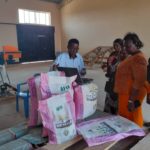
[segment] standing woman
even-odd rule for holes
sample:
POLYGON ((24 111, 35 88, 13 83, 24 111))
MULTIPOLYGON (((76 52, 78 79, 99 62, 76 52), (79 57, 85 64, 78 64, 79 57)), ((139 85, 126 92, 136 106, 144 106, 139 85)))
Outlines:
POLYGON ((118 109, 118 114, 134 122, 140 126, 141 127, 143 126, 142 105, 143 100, 147 92, 146 91, 145 85, 144 85, 147 79, 147 63, 143 53, 139 50, 143 47, 143 44, 136 33, 129 33, 124 37, 125 47, 130 56, 121 63, 118 66, 115 78, 115 84, 114 91, 119 94, 118 95, 119 102, 118 109))
POLYGON ((113 46, 115 51, 112 52, 109 57, 107 61, 107 72, 105 76, 109 79, 108 80, 106 83, 105 88, 106 95, 105 102, 104 112, 106 112, 112 114, 117 114, 117 109, 118 103, 117 98, 118 100, 117 94, 113 91, 114 85, 115 76, 116 68, 118 64, 120 61, 120 53, 123 49, 123 40, 119 38, 115 40, 114 39, 113 46))

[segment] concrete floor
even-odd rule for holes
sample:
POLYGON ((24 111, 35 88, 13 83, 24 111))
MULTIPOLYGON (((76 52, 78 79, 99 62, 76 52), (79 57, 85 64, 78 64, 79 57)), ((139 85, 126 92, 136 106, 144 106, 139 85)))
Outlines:
POLYGON ((22 101, 20 101, 20 107, 21 105, 20 112, 21 113, 17 113, 15 107, 15 99, 14 97, 10 97, 5 99, 0 100, 0 130, 7 128, 8 128, 19 123, 27 121, 24 117, 22 109, 22 101))
MULTIPOLYGON (((50 62, 45 62, 47 63, 26 64, 22 64, 7 66, 7 71, 9 75, 11 82, 11 83, 14 87, 18 83, 26 81, 28 78, 35 74, 35 73, 46 72, 48 71, 50 66, 50 62)), ((11 98, 2 100, 2 97, 0 100, 0 130, 6 128, 7 128, 20 122, 26 121, 26 119, 24 117, 23 111, 23 107, 22 100, 20 100, 20 113, 16 113, 15 106, 15 97, 13 97, 11 98)), ((106 81, 105 74, 102 70, 98 69, 95 69, 91 70, 87 70, 87 74, 86 76, 94 79, 94 82, 98 85, 99 89, 98 97, 98 108, 101 110, 103 110, 105 98, 104 86, 106 81)), ((143 106, 143 110, 144 120, 146 121, 150 121, 150 116, 149 118, 150 110, 150 106, 146 104, 145 100, 143 106)))

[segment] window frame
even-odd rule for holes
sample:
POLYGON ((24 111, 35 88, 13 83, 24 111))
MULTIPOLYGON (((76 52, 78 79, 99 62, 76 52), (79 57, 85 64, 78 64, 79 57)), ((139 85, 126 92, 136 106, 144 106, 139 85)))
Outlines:
POLYGON ((33 10, 18 8, 18 23, 21 24, 29 24, 40 25, 51 26, 51 13, 46 11, 41 11, 33 10), (42 15, 45 15, 43 22, 42 20, 41 22, 42 15), (21 19, 21 12, 21 10, 23 14, 22 15, 24 18, 25 19, 21 19), (33 13, 32 19, 33 19, 31 22, 31 13, 33 13), (27 14, 24 13, 28 13, 29 16, 27 18, 27 14))

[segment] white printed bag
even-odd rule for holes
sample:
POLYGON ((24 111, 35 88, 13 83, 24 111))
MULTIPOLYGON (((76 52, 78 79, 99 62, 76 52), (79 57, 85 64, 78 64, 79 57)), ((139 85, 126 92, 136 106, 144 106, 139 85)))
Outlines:
POLYGON ((72 97, 69 92, 67 92, 65 93, 60 95, 54 96, 43 101, 39 101, 39 110, 42 118, 43 126, 48 129, 49 138, 49 142, 52 144, 59 144, 63 143, 72 139, 76 136, 75 117, 75 108, 74 103, 72 97))
POLYGON ((89 84, 82 85, 78 85, 78 86, 74 88, 74 98, 76 114, 76 118, 77 120, 86 118, 87 117, 91 115, 96 111, 97 107, 97 101, 98 89, 97 85, 93 83, 89 83, 89 84))

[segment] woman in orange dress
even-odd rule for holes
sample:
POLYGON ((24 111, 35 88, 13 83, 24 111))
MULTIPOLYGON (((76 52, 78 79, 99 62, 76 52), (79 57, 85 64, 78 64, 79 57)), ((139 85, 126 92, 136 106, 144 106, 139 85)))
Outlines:
POLYGON ((145 58, 143 54, 140 49, 141 48, 143 47, 143 43, 142 43, 136 33, 128 33, 124 38, 125 43, 125 47, 130 56, 118 65, 118 66, 115 78, 115 84, 114 91, 119 94, 118 95, 119 103, 118 110, 118 114, 134 122, 140 126, 141 127, 143 126, 143 122, 142 107, 142 103, 147 91, 145 84, 147 79, 147 63, 145 58))

